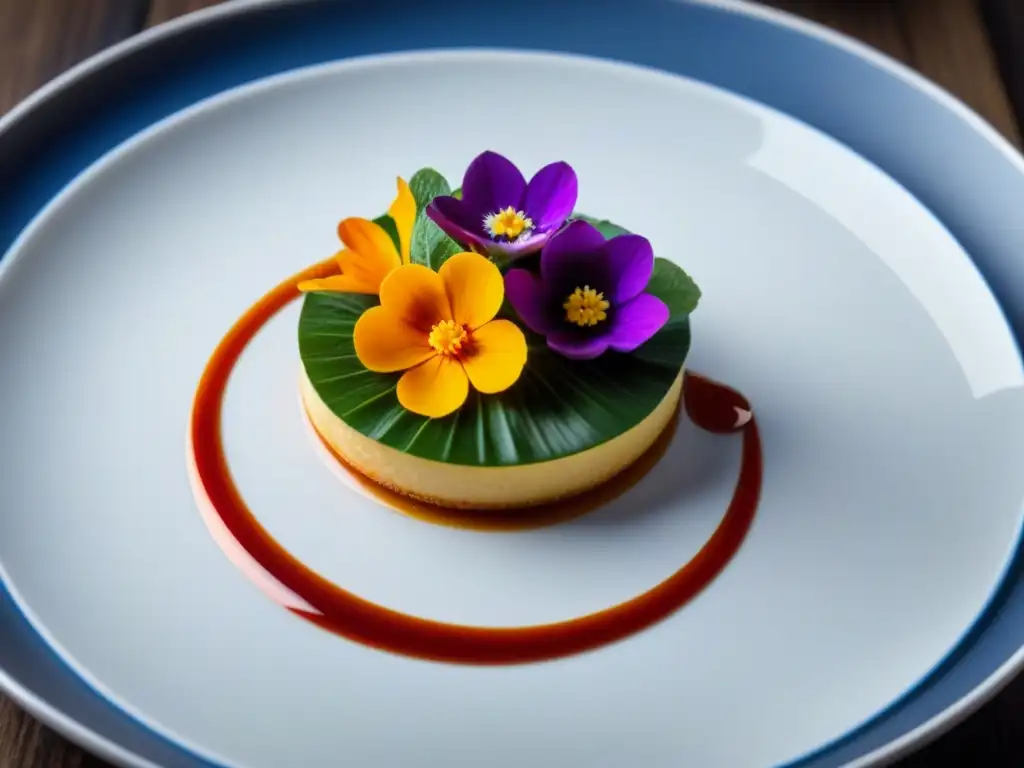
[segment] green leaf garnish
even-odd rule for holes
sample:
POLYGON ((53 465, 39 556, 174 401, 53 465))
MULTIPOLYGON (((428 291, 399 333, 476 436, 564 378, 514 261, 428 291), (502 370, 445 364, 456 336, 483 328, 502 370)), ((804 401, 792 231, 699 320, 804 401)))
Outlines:
POLYGON ((450 194, 451 189, 445 177, 437 171, 431 168, 423 168, 415 173, 409 181, 409 186, 416 203, 417 211, 421 211, 436 197, 442 195, 446 196, 450 194))
POLYGON ((671 317, 679 317, 691 314, 697 307, 701 294, 699 287, 681 267, 663 258, 656 258, 652 275, 646 290, 664 301, 669 308, 671 317))
POLYGON ((390 215, 384 214, 371 221, 380 226, 388 235, 394 244, 397 251, 401 253, 401 248, 400 239, 395 221, 390 215))
MULTIPOLYGON (((367 371, 356 357, 352 339, 354 325, 364 310, 377 303, 377 298, 351 294, 307 293, 299 322, 300 355, 313 387, 331 410, 352 428, 386 445, 423 458, 471 466, 505 466, 552 460, 584 451, 616 437, 643 421, 666 395, 684 363, 690 344, 689 314, 674 315, 663 329, 637 351, 628 355, 608 353, 593 361, 570 361, 548 349, 542 338, 528 332, 529 356, 522 377, 508 390, 495 396, 472 393, 464 406, 452 416, 430 420, 403 409, 394 391, 400 374, 380 374, 367 371)), ((659 259, 649 289, 675 308, 693 302, 681 294, 688 291, 688 279, 679 278, 675 264, 659 259)))
POLYGON ((444 233, 426 214, 426 207, 437 196, 450 194, 450 188, 446 179, 434 169, 425 168, 416 172, 410 180, 409 185, 417 206, 417 217, 414 224, 410 252, 410 258, 413 263, 421 264, 436 270, 451 256, 466 250, 444 233))
POLYGON ((410 258, 412 262, 425 265, 436 271, 450 257, 465 250, 462 246, 445 234, 427 215, 425 209, 418 212, 413 228, 410 258))
POLYGON ((687 351, 690 343, 689 316, 696 307, 700 296, 700 291, 690 277, 677 265, 663 258, 656 258, 653 273, 645 290, 663 300, 670 310, 669 320, 656 335, 631 354, 633 358, 675 369, 679 366, 677 345, 684 342, 687 351))

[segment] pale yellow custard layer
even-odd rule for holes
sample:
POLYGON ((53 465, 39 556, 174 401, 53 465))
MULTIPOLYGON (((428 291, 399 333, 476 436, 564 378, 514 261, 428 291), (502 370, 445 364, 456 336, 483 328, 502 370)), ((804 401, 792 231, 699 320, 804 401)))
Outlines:
POLYGON ((500 509, 532 506, 578 494, 604 483, 639 459, 667 428, 677 410, 682 392, 683 374, 682 370, 658 406, 639 424, 615 438, 583 452, 551 461, 504 467, 475 467, 439 462, 410 455, 380 443, 356 431, 341 420, 325 405, 303 371, 301 379, 302 399, 309 418, 322 439, 351 466, 374 481, 405 495, 445 507, 488 509, 500 509))

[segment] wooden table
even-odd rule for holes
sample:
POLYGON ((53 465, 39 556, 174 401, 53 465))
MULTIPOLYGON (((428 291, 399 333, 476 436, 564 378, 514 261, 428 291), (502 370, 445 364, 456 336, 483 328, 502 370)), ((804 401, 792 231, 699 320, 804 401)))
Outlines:
MULTIPOLYGON (((1020 147, 1020 124, 1024 124, 1024 0, 773 0, 769 3, 849 33, 912 66, 962 99, 1020 147)), ((82 59, 149 26, 214 3, 219 0, 0 0, 0 114, 40 85, 82 59)), ((1022 677, 962 725, 913 757, 900 762, 900 768, 925 768, 941 763, 982 768, 1019 768, 1024 765, 1024 681, 1022 677)), ((102 768, 108 764, 84 753, 19 710, 13 703, 0 696, 0 768, 102 768)))

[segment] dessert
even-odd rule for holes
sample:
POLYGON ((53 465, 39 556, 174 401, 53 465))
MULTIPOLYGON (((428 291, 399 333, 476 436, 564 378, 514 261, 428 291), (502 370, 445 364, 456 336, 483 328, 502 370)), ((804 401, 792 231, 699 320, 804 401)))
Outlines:
POLYGON ((655 256, 649 240, 613 224, 574 212, 579 184, 573 168, 561 162, 544 166, 528 182, 513 163, 492 151, 475 158, 454 194, 441 174, 427 168, 398 183, 398 194, 386 214, 375 219, 346 218, 337 229, 344 247, 335 255, 334 273, 298 283, 304 297, 298 332, 303 402, 313 427, 336 454, 365 476, 402 494, 446 507, 487 509, 527 507, 578 494, 604 482, 636 461, 657 439, 678 410, 690 337, 689 320, 701 293, 679 265, 655 256))
POLYGON ((399 186, 388 213, 373 220, 347 219, 338 226, 344 249, 272 288, 234 323, 213 352, 197 387, 188 434, 189 477, 205 522, 223 551, 266 594, 292 613, 349 641, 414 658, 461 664, 517 664, 558 658, 593 650, 638 633, 682 607, 716 577, 740 548, 756 513, 763 476, 759 431, 748 401, 734 390, 683 368, 690 340, 688 319, 701 294, 682 269, 654 255, 649 241, 613 224, 574 213, 577 177, 565 162, 545 166, 528 184, 513 164, 493 152, 476 158, 454 194, 440 174, 427 168, 399 186), (221 420, 226 388, 241 355, 273 316, 300 297, 299 344, 303 368, 301 390, 309 419, 336 458, 354 468, 359 483, 396 510, 427 509, 438 514, 417 517, 482 523, 485 530, 516 529, 492 525, 497 519, 553 524, 618 496, 653 467, 671 436, 681 398, 691 423, 713 433, 743 433, 740 466, 734 493, 718 525, 696 555, 663 581, 628 600, 591 613, 547 624, 497 627, 453 624, 399 612, 350 592, 306 566, 272 537, 236 485, 224 451, 221 420), (566 504, 556 501, 600 485, 566 504), (466 508, 510 510, 467 514, 466 508))

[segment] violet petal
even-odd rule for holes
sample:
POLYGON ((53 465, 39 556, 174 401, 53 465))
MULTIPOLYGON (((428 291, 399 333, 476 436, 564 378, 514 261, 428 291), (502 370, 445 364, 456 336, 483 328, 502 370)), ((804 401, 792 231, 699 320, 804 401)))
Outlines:
POLYGON ((550 235, 546 233, 534 233, 510 242, 486 238, 482 241, 488 253, 495 253, 502 254, 511 260, 536 252, 544 246, 550 235))
POLYGON ((576 288, 586 284, 602 292, 609 289, 609 275, 603 252, 605 240, 599 231, 587 222, 577 220, 570 223, 551 238, 544 247, 541 255, 540 270, 543 278, 553 291, 567 294, 576 288))
POLYGON ((642 293, 630 301, 615 308, 615 312, 606 340, 610 348, 623 353, 632 352, 656 334, 668 321, 670 312, 666 304, 660 299, 651 294, 642 293))
POLYGON ((426 212, 428 217, 435 222, 442 231, 454 240, 466 246, 474 243, 483 247, 488 247, 491 243, 490 239, 486 237, 479 226, 475 227, 471 211, 458 199, 446 196, 438 196, 427 207, 426 212))
POLYGON ((541 279, 536 275, 524 269, 511 269, 505 276, 505 296, 526 325, 535 332, 543 335, 558 327, 559 317, 554 311, 547 291, 541 279))
POLYGON ((492 151, 486 151, 473 160, 465 174, 462 187, 462 198, 469 209, 478 212, 482 216, 513 205, 517 210, 521 205, 526 185, 523 175, 513 163, 504 157, 492 151))
POLYGON ((582 335, 573 331, 559 331, 548 334, 547 343, 552 350, 567 358, 575 360, 587 360, 597 358, 608 349, 609 345, 608 335, 596 335, 592 336, 582 335))
POLYGON ((612 285, 608 288, 612 294, 607 298, 615 304, 622 304, 638 296, 646 287, 650 280, 654 265, 654 254, 650 242, 642 236, 631 234, 625 234, 614 237, 605 244, 604 248, 612 285))
POLYGON ((569 164, 564 162, 557 162, 548 165, 538 171, 528 183, 523 200, 523 208, 538 230, 545 231, 559 227, 569 216, 576 204, 578 193, 578 180, 575 172, 569 164))

